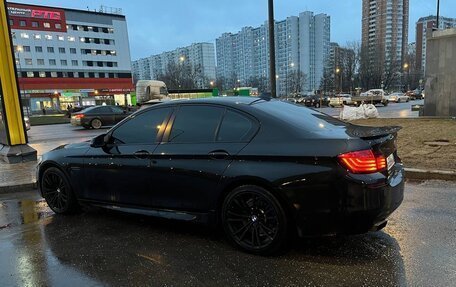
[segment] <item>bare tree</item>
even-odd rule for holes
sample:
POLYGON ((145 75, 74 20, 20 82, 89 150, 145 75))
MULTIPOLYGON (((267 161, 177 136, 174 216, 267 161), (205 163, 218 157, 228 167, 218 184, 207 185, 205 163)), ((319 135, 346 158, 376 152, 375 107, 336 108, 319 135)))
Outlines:
POLYGON ((306 80, 306 75, 300 70, 295 70, 288 73, 288 80, 287 78, 288 84, 289 94, 295 96, 303 91, 303 88, 305 84, 306 80))
POLYGON ((265 92, 268 91, 269 87, 269 82, 267 78, 265 77, 259 77, 253 76, 249 78, 247 82, 247 85, 254 88, 258 88, 259 93, 265 92))
POLYGON ((205 76, 201 66, 197 66, 193 67, 188 61, 176 63, 177 62, 169 62, 166 68, 165 73, 158 75, 157 79, 165 82, 170 89, 190 89, 203 88, 209 86, 209 80, 205 76))

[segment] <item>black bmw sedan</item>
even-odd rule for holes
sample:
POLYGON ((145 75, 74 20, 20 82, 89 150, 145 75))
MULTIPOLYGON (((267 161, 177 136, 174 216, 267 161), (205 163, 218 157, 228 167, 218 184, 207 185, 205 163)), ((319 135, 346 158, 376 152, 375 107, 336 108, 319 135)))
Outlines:
POLYGON ((281 101, 249 97, 226 97, 183 101, 173 101, 148 107, 129 116, 106 133, 86 142, 61 146, 43 155, 38 167, 39 190, 53 211, 64 214, 78 212, 81 205, 86 204, 123 211, 220 226, 234 244, 246 251, 258 254, 270 254, 279 251, 293 235, 305 236, 362 233, 379 230, 385 226, 388 216, 402 203, 404 186, 404 171, 396 150, 397 127, 372 128, 352 125, 305 107, 281 101))

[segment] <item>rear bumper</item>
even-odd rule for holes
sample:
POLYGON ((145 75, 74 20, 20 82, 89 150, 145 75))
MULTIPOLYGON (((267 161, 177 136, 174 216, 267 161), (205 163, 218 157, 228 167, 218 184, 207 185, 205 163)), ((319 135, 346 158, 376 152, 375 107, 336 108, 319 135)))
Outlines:
POLYGON ((394 167, 394 173, 387 178, 377 175, 379 177, 368 180, 361 177, 345 177, 343 181, 339 181, 332 185, 333 191, 328 192, 333 198, 327 200, 327 207, 320 206, 318 210, 311 211, 302 209, 296 211, 296 222, 299 235, 303 236, 365 233, 369 231, 379 230, 385 226, 388 216, 399 207, 403 200, 404 188, 405 180, 402 165, 398 165, 399 167, 394 167))

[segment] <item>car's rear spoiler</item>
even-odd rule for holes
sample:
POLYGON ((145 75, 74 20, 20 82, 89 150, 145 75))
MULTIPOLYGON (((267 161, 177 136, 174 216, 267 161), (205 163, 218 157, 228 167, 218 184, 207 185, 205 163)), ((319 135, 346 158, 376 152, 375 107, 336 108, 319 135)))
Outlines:
POLYGON ((380 127, 362 126, 350 124, 347 128, 347 132, 350 136, 355 137, 357 137, 365 139, 370 139, 377 138, 389 135, 395 135, 403 127, 397 126, 386 126, 380 127))

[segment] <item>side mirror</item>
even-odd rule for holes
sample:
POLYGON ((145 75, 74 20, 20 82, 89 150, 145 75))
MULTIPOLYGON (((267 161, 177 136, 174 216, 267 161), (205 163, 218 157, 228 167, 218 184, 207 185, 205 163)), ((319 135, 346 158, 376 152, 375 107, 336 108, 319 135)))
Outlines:
POLYGON ((97 148, 104 147, 107 143, 108 138, 109 138, 107 134, 101 134, 91 140, 91 147, 97 148))

